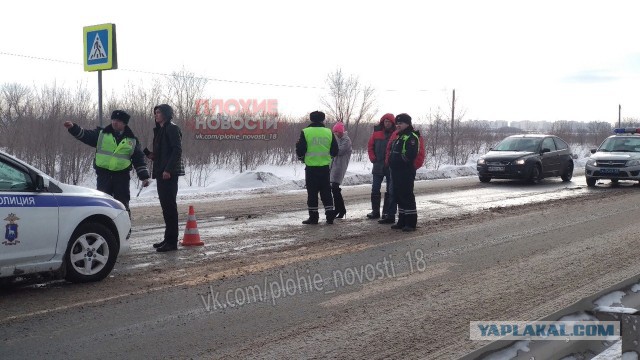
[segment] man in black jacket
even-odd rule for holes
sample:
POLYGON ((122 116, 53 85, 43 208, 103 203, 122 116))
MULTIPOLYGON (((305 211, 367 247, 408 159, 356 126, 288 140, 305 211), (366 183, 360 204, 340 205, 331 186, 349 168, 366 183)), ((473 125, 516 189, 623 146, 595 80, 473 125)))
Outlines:
POLYGON ((398 136, 391 145, 389 156, 389 163, 393 176, 393 193, 396 199, 398 207, 398 222, 390 228, 406 231, 415 231, 417 223, 417 214, 416 203, 414 193, 414 182, 416 174, 416 170, 414 166, 414 161, 418 154, 420 147, 420 140, 418 135, 414 130, 411 123, 411 118, 407 113, 403 113, 396 116, 395 121, 397 126, 398 136))
POLYGON ((111 124, 104 129, 86 130, 70 121, 66 121, 63 125, 67 128, 69 133, 79 140, 88 145, 96 148, 94 166, 97 176, 97 189, 112 196, 117 200, 123 203, 130 215, 129 203, 130 199, 130 169, 135 168, 138 177, 143 183, 144 188, 149 185, 149 174, 139 142, 128 125, 131 116, 122 110, 114 110, 111 116, 111 124))
POLYGON ((164 252, 177 250, 178 238, 178 218, 177 203, 178 177, 185 174, 181 159, 182 150, 181 143, 182 134, 180 129, 175 123, 171 122, 174 113, 172 107, 166 104, 154 106, 155 129, 154 127, 153 152, 146 152, 148 158, 153 161, 152 176, 157 182, 157 190, 162 210, 165 225, 164 240, 152 245, 159 252, 164 252))
POLYGON ((330 182, 330 166, 332 158, 338 155, 338 144, 331 130, 324 126, 325 114, 319 111, 310 112, 310 118, 311 124, 301 131, 300 137, 296 144, 296 153, 299 159, 305 163, 305 181, 307 192, 307 202, 309 215, 308 219, 302 222, 304 224, 318 224, 319 217, 318 194, 319 193, 324 207, 327 224, 333 224, 336 214, 334 208, 330 182))

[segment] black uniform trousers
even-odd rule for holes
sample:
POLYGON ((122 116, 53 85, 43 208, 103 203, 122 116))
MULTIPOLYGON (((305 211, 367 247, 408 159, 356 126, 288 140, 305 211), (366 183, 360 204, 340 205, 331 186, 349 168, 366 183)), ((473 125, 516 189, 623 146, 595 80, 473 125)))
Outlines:
POLYGON ((105 170, 96 170, 97 176, 97 190, 98 190, 112 196, 117 200, 123 203, 130 214, 129 206, 130 198, 130 175, 128 171, 120 172, 113 172, 105 170))
POLYGON ((417 224, 417 216, 416 203, 414 193, 414 183, 416 174, 416 170, 412 167, 401 167, 403 168, 393 169, 393 179, 392 183, 393 187, 393 195, 397 201, 398 211, 398 225, 402 225, 408 227, 415 228, 417 224))
POLYGON ((318 202, 318 192, 320 193, 320 197, 325 210, 325 215, 334 210, 330 181, 330 170, 329 166, 313 167, 307 166, 305 170, 305 179, 308 198, 307 199, 307 203, 310 216, 316 218, 319 216, 318 209, 319 211, 318 202))
POLYGON ((169 244, 177 245, 178 241, 178 217, 177 202, 178 180, 178 175, 172 176, 170 179, 164 180, 161 175, 156 179, 157 183, 157 190, 165 224, 164 241, 169 244))

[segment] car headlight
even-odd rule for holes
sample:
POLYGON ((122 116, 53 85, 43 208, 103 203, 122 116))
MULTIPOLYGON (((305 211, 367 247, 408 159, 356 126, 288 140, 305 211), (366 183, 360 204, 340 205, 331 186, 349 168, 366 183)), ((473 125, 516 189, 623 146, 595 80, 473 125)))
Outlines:
POLYGON ((631 160, 626 163, 626 166, 630 167, 631 166, 636 166, 640 165, 640 160, 631 160))
POLYGON ((485 164, 485 159, 481 158, 479 159, 478 159, 477 163, 478 165, 482 165, 485 164))
POLYGON ((523 165, 525 163, 525 159, 519 159, 515 161, 514 160, 514 164, 519 165, 523 165))

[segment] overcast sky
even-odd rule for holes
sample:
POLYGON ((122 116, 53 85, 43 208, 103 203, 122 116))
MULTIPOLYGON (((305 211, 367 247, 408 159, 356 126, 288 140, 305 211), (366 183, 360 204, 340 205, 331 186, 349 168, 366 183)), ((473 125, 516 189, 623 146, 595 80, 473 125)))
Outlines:
POLYGON ((386 112, 407 112, 415 118, 423 118, 439 111, 448 115, 452 89, 456 90, 457 108, 465 111, 465 119, 507 120, 537 120, 618 121, 618 104, 622 104, 622 118, 640 118, 640 1, 487 0, 389 1, 163 1, 145 2, 113 0, 102 2, 79 2, 65 5, 51 1, 13 1, 3 4, 3 18, 0 22, 0 82, 51 83, 73 86, 81 80, 95 87, 98 75, 83 71, 83 26, 116 23, 119 69, 103 72, 105 92, 118 91, 126 81, 150 83, 153 75, 138 72, 169 73, 184 68, 202 77, 252 83, 246 84, 211 80, 206 90, 209 97, 225 99, 277 99, 281 113, 299 116, 321 107, 319 97, 326 93, 326 76, 338 67, 376 89, 377 118, 386 112), (29 56, 63 61, 45 61, 22 56, 29 56), (264 86, 257 83, 276 84, 285 86, 264 86))

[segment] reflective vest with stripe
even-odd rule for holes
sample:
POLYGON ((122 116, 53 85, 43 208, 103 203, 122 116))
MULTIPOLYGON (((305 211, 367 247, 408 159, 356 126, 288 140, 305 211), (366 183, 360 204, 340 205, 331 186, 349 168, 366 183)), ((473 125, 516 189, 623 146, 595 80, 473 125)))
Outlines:
POLYGON ((328 166, 331 162, 330 150, 333 137, 331 130, 324 127, 308 127, 303 130, 307 145, 307 151, 304 159, 305 165, 313 167, 328 166))
POLYGON ((131 166, 131 157, 134 151, 136 144, 136 139, 125 137, 118 145, 113 134, 101 131, 97 142, 96 149, 95 162, 97 167, 113 171, 119 171, 127 169, 131 166))
POLYGON ((411 132, 411 134, 406 134, 401 136, 401 140, 403 140, 403 143, 402 150, 401 154, 404 155, 406 154, 406 143, 408 139, 412 136, 416 138, 418 142, 418 148, 419 150, 420 143, 420 139, 416 133, 415 132, 411 132))

